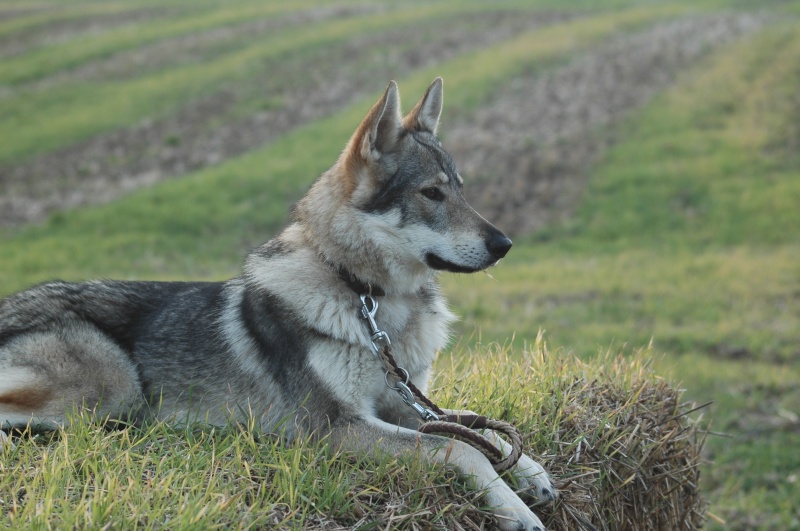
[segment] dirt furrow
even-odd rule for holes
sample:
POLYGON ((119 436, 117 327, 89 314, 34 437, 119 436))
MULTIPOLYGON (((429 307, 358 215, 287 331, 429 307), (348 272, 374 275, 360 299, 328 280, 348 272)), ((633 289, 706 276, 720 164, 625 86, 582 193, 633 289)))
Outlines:
MULTIPOLYGON (((28 29, 0 37, 0 58, 13 57, 24 53, 34 48, 62 43, 74 38, 107 32, 121 26, 149 21, 175 13, 176 8, 137 8, 115 13, 106 13, 83 17, 69 16, 57 19, 45 24, 38 25, 28 29)), ((51 12, 58 8, 48 7, 47 11, 51 12)), ((20 13, 25 14, 37 12, 33 10, 20 13)), ((40 7, 40 12, 46 10, 40 7)))
POLYGON ((614 126, 672 83, 678 74, 714 48, 762 28, 767 21, 764 16, 752 14, 713 14, 660 23, 640 32, 623 37, 546 76, 525 76, 514 79, 494 94, 489 102, 472 116, 460 117, 447 127, 444 144, 453 155, 467 181, 466 194, 479 211, 511 234, 525 234, 572 215, 584 188, 592 165, 615 139, 614 126))
POLYGON ((147 119, 133 127, 102 135, 83 143, 40 156, 20 165, 0 167, 0 186, 4 190, 0 202, 0 225, 12 225, 43 220, 57 210, 110 201, 138 188, 219 162, 275 139, 297 126, 326 115, 377 90, 376 80, 385 81, 512 37, 524 31, 566 19, 563 14, 497 12, 453 16, 444 26, 438 20, 377 34, 358 37, 309 55, 299 51, 298 59, 285 58, 264 64, 262 73, 254 75, 248 87, 231 86, 199 101, 190 102, 172 116, 157 120, 147 119), (261 109, 240 115, 242 106, 261 109))

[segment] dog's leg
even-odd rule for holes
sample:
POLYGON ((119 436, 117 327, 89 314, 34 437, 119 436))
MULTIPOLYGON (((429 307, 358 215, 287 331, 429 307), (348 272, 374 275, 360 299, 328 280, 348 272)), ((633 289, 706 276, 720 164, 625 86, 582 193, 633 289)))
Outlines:
POLYGON ((122 350, 92 325, 85 323, 72 323, 52 331, 26 333, 15 337, 0 349, 0 428, 11 427, 24 428, 31 425, 44 429, 53 429, 64 424, 74 408, 86 408, 94 413, 98 419, 118 419, 137 409, 141 403, 141 392, 135 367, 122 350))
POLYGON ((381 452, 394 455, 409 454, 419 451, 422 458, 437 463, 453 467, 459 474, 472 482, 476 488, 485 492, 485 498, 497 516, 500 529, 505 530, 544 531, 544 527, 540 520, 498 475, 489 462, 478 450, 460 441, 428 434, 424 434, 388 423, 375 418, 367 419, 349 419, 349 422, 341 422, 334 425, 331 434, 331 442, 335 448, 361 453, 381 452))
MULTIPOLYGON (((539 503, 548 503, 556 499, 558 494, 549 475, 542 466, 524 453, 515 466, 509 471, 515 478, 519 487, 519 492, 524 496, 533 498, 539 503)), ((511 446, 493 430, 484 430, 483 434, 491 440, 493 444, 501 450, 505 456, 511 452, 511 446)), ((470 410, 443 410, 447 414, 476 415, 470 410)))

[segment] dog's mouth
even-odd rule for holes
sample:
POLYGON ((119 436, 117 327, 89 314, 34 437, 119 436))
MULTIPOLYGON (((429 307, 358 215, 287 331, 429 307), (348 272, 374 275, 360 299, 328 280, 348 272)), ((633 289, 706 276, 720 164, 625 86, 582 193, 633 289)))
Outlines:
POLYGON ((457 264, 444 259, 429 251, 425 256, 426 264, 431 268, 437 270, 442 270, 457 273, 473 273, 482 270, 484 267, 474 267, 457 264))

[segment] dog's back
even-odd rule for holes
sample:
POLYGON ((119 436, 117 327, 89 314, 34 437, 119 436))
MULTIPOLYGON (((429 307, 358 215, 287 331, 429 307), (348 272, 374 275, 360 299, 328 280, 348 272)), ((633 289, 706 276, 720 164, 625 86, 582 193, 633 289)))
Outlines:
MULTIPOLYGON (((314 390, 313 375, 301 371, 308 335, 301 326, 288 326, 292 313, 266 292, 248 293, 238 278, 226 283, 143 282, 100 281, 81 283, 52 282, 9 297, 0 303, 0 420, 4 426, 23 426, 31 422, 45 427, 61 424, 74 406, 92 408, 99 417, 136 422, 154 415, 174 420, 210 422, 224 425, 232 419, 254 416, 267 429, 276 427, 279 421, 297 410, 314 390)), ((291 433, 296 423, 286 424, 291 433)), ((325 405, 331 400, 315 400, 325 405)))
POLYGON ((66 413, 73 407, 98 408, 98 414, 127 417, 145 414, 145 398, 152 387, 152 376, 165 374, 199 346, 216 347, 201 337, 209 318, 198 310, 220 296, 221 284, 95 281, 83 283, 54 282, 41 285, 10 297, 0 303, 0 374, 7 376, 0 379, 0 420, 7 424, 33 422, 47 425, 63 422, 66 413), (188 321, 197 328, 189 334, 186 329, 188 321))

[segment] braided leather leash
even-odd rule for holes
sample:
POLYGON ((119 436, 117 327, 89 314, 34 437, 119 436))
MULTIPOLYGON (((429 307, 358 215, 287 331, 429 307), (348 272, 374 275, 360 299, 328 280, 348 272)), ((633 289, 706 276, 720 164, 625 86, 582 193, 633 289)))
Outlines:
POLYGON ((374 318, 378 305, 370 294, 360 294, 362 304, 361 315, 369 324, 373 349, 375 354, 380 356, 386 369, 385 381, 388 387, 398 393, 406 404, 415 409, 424 422, 417 430, 423 433, 434 433, 452 436, 469 444, 481 452, 490 462, 498 473, 502 473, 515 465, 522 454, 522 438, 517 428, 508 422, 497 420, 474 414, 447 414, 425 396, 410 380, 410 376, 406 370, 398 365, 392 354, 391 345, 388 335, 377 327, 374 318), (511 446, 511 451, 507 457, 485 436, 475 430, 491 429, 504 435, 511 446))

